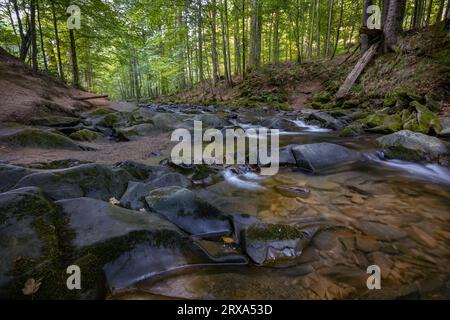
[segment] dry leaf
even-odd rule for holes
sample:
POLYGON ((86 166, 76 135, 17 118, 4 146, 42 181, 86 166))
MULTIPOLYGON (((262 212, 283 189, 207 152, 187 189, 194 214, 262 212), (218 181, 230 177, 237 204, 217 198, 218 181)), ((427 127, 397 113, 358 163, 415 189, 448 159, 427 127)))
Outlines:
POLYGON ((37 281, 33 278, 31 278, 27 280, 22 291, 24 295, 33 295, 39 290, 41 283, 41 281, 39 280, 37 281))
POLYGON ((235 243, 235 240, 233 238, 224 236, 225 237, 222 237, 223 242, 226 244, 231 244, 235 243))

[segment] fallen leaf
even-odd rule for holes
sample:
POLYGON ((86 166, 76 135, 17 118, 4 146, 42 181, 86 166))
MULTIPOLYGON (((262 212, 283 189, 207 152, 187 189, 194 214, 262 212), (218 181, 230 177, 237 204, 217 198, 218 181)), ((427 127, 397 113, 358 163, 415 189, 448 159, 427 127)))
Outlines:
POLYGON ((225 237, 222 237, 223 242, 226 244, 231 244, 235 243, 235 240, 233 238, 224 236, 225 237))
POLYGON ((39 280, 37 281, 33 278, 31 278, 27 280, 22 291, 24 295, 34 295, 39 290, 41 283, 41 281, 39 280))

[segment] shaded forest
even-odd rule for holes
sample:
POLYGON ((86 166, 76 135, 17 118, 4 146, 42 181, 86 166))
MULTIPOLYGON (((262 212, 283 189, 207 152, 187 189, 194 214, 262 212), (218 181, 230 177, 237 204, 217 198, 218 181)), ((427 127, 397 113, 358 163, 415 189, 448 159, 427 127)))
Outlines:
POLYGON ((307 0, 207 0, 189 1, 178 0, 126 1, 93 1, 37 0, 33 1, 3 0, 0 4, 0 45, 13 55, 17 56, 36 70, 44 71, 59 77, 64 82, 95 92, 108 93, 115 99, 142 100, 185 90, 204 80, 213 88, 220 81, 225 81, 229 87, 240 81, 250 72, 261 65, 290 61, 298 63, 324 59, 332 59, 341 54, 352 52, 360 47, 363 53, 374 36, 359 31, 366 29, 369 16, 375 21, 376 12, 367 10, 372 5, 378 5, 380 9, 381 27, 389 38, 386 44, 393 45, 400 31, 414 29, 436 23, 449 14, 449 2, 444 0, 390 1, 399 8, 396 16, 389 16, 389 1, 307 0), (71 13, 66 10, 73 3, 81 8, 80 29, 68 29, 67 20, 71 13))

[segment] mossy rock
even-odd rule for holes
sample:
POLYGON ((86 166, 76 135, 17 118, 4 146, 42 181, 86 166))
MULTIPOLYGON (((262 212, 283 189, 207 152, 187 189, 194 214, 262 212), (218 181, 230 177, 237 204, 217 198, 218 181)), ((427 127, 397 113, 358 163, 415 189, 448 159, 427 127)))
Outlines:
POLYGON ((66 233, 65 222, 62 218, 57 207, 39 188, 30 187, 10 191, 6 193, 0 194, 0 242, 2 246, 0 253, 0 297, 12 299, 68 299, 75 298, 76 293, 67 289, 66 284, 67 275, 64 268, 64 262, 71 252, 68 242, 71 233, 66 233), (39 289, 33 296, 23 294, 22 289, 27 279, 34 279, 41 282, 39 289))
POLYGON ((12 132, 0 133, 0 142, 15 146, 26 147, 35 147, 51 149, 52 148, 80 150, 81 147, 70 139, 62 135, 46 131, 36 129, 32 128, 23 128, 25 129, 13 130, 12 132))
POLYGON ((325 91, 320 93, 319 93, 314 96, 313 100, 323 104, 327 103, 331 101, 331 94, 329 92, 325 91))
POLYGON ((303 250, 310 242, 319 229, 315 227, 304 229, 293 226, 277 224, 270 224, 256 223, 245 229, 243 233, 243 247, 245 251, 256 264, 261 265, 276 265, 280 263, 285 263, 290 260, 294 260, 302 255, 303 250))
POLYGON ((311 104, 311 107, 314 109, 323 109, 324 107, 324 106, 321 102, 317 101, 313 101, 311 104))
POLYGON ((117 112, 116 111, 112 109, 104 108, 100 108, 88 113, 89 115, 96 116, 104 116, 113 113, 117 112))
POLYGON ((446 144, 442 141, 440 139, 416 132, 412 132, 407 130, 403 130, 392 134, 378 138, 377 140, 387 158, 397 159, 409 161, 438 161, 448 157, 448 150, 446 144))
POLYGON ((112 113, 106 114, 100 122, 99 124, 102 126, 108 127, 111 128, 115 128, 123 124, 124 120, 124 119, 120 113, 116 112, 117 113, 112 113))
POLYGON ((102 137, 103 136, 99 133, 88 129, 83 129, 81 130, 80 130, 69 135, 71 136, 68 136, 72 139, 80 141, 85 141, 90 142, 88 141, 93 141, 102 137))
POLYGON ((427 134, 433 132, 439 134, 442 129, 438 116, 417 101, 413 101, 410 105, 417 111, 417 126, 414 131, 423 133, 427 134))
POLYGON ((57 116, 51 116, 47 117, 35 118, 31 120, 31 124, 39 126, 57 127, 64 126, 69 127, 78 125, 80 123, 80 119, 78 118, 73 117, 57 116))
POLYGON ((12 165, 4 163, 0 163, 0 192, 4 192, 9 190, 13 188, 22 178, 36 171, 30 169, 19 166, 12 165))
POLYGON ((145 199, 149 207, 153 210, 161 214, 180 228, 190 234, 200 237, 208 237, 224 235, 229 235, 233 231, 229 220, 220 210, 199 198, 194 192, 182 187, 172 186, 173 187, 159 188, 151 191, 145 199))
POLYGON ((59 200, 64 199, 81 197, 85 196, 103 200, 109 200, 112 196, 119 200, 127 188, 128 181, 133 179, 131 175, 123 169, 119 168, 110 168, 106 166, 97 164, 85 164, 71 168, 52 170, 39 171, 26 176, 17 183, 16 187, 38 186, 44 189, 51 198, 59 200))
POLYGON ((343 137, 353 137, 358 136, 364 133, 364 130, 362 125, 360 124, 351 124, 341 131, 340 136, 343 137))
POLYGON ((402 121, 400 113, 395 115, 385 115, 380 117, 381 122, 378 126, 368 129, 368 131, 376 133, 391 133, 396 132, 402 129, 402 121))
POLYGON ((426 107, 431 111, 436 113, 441 111, 441 106, 439 102, 433 97, 429 94, 428 94, 425 96, 426 100, 426 107))

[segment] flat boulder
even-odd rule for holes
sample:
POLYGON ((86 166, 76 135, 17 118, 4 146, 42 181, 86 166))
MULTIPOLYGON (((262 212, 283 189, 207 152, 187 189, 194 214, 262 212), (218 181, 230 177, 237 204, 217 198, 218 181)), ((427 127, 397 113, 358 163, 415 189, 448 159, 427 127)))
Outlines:
POLYGON ((377 141, 381 147, 384 154, 387 158, 404 160, 407 161, 438 161, 448 156, 448 147, 442 140, 421 133, 403 130, 392 134, 378 138, 377 141))
POLYGON ((9 190, 13 188, 22 178, 36 171, 34 170, 18 166, 8 164, 4 163, 0 163, 0 192, 4 192, 9 190))
POLYGON ((145 199, 149 207, 153 210, 161 214, 173 223, 183 230, 193 235, 201 237, 209 237, 232 234, 232 227, 229 218, 225 215, 217 208, 199 198, 195 193, 185 188, 179 187, 168 187, 152 190, 145 199))
POLYGON ((63 135, 47 131, 37 129, 33 128, 20 128, 22 129, 0 131, 0 143, 4 143, 12 146, 25 147, 36 147, 48 149, 65 149, 78 150, 83 149, 82 147, 70 139, 63 135))
POLYGON ((75 117, 61 116, 47 116, 49 117, 45 117, 35 118, 31 119, 31 124, 38 126, 57 127, 69 127, 78 125, 80 123, 80 119, 75 117))
POLYGON ((318 227, 301 228, 289 225, 273 224, 258 223, 250 226, 243 231, 243 247, 246 253, 251 258, 253 262, 259 265, 275 265, 289 263, 300 257, 303 251, 308 245, 319 229, 318 227))
POLYGON ((149 193, 150 191, 158 188, 175 186, 187 188, 187 187, 191 186, 190 180, 178 173, 167 173, 147 183, 136 182, 132 181, 128 184, 127 190, 120 200, 121 205, 130 209, 137 210, 145 208, 145 198, 149 193))
POLYGON ((51 283, 53 279, 52 269, 53 259, 60 254, 57 241, 58 211, 54 204, 39 188, 30 187, 12 190, 1 194, 0 195, 0 298, 5 299, 23 298, 24 296, 21 290, 25 282, 29 278, 41 279, 42 284, 35 298, 44 297, 51 298, 54 288, 51 283), (45 272, 39 269, 39 265, 46 266, 45 272))
POLYGON ((334 168, 347 165, 356 162, 361 159, 361 155, 357 152, 342 146, 330 143, 316 143, 314 144, 309 144, 293 146, 291 150, 292 150, 297 166, 303 170, 315 173, 325 171, 334 168))
POLYGON ((33 173, 24 177, 17 183, 16 188, 34 186, 42 188, 52 198, 57 200, 82 197, 89 197, 104 200, 108 200, 113 197, 119 199, 126 190, 128 182, 134 178, 125 170, 120 168, 111 168, 105 165, 93 164, 84 164, 79 166, 64 169, 46 170, 33 173))
POLYGON ((145 213, 124 209, 102 201, 86 198, 73 199, 56 202, 62 209, 64 216, 68 222, 68 227, 75 235, 71 243, 79 262, 87 269, 101 271, 105 276, 110 290, 122 289, 141 281, 166 273, 197 265, 213 264, 214 262, 199 244, 193 241, 175 226, 156 213, 145 213))

